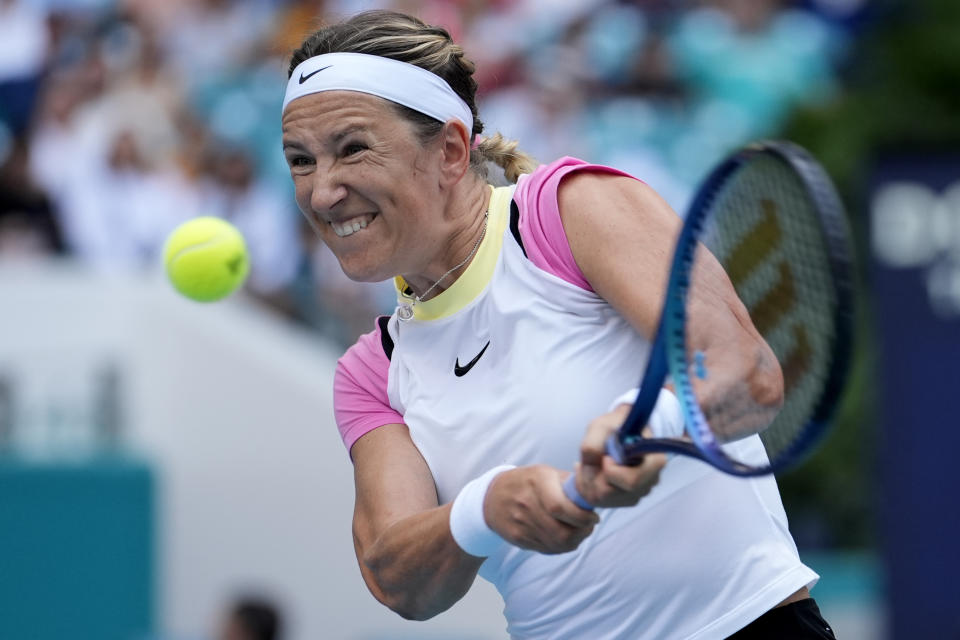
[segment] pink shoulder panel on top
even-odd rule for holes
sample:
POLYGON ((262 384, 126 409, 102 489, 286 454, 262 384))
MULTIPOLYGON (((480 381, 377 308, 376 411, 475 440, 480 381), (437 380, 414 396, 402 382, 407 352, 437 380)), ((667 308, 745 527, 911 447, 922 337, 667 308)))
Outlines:
POLYGON ((388 424, 404 423, 402 416, 391 407, 387 395, 388 372, 390 363, 382 344, 380 323, 375 330, 362 336, 338 361, 334 379, 334 414, 341 436, 348 451, 361 436, 378 427, 388 424))
POLYGON ((557 194, 560 183, 564 177, 578 171, 590 171, 632 177, 621 171, 607 166, 591 164, 572 157, 564 157, 548 165, 542 165, 521 180, 514 195, 520 211, 519 230, 527 256, 537 267, 585 290, 592 290, 575 261, 561 221, 557 194))

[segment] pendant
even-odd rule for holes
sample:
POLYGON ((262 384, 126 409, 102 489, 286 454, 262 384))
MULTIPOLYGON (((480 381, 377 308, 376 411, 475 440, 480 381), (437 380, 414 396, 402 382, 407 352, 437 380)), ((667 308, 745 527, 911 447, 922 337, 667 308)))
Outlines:
POLYGON ((406 322, 412 319, 414 315, 414 313, 412 305, 406 303, 402 303, 398 309, 398 317, 400 321, 406 322))

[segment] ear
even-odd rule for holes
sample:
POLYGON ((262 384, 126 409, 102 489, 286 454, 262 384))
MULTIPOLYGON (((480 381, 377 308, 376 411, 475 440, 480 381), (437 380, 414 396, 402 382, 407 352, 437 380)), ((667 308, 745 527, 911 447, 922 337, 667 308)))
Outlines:
POLYGON ((447 188, 460 181, 469 168, 471 147, 470 132, 464 124, 456 119, 452 119, 443 125, 440 136, 440 187, 447 188))

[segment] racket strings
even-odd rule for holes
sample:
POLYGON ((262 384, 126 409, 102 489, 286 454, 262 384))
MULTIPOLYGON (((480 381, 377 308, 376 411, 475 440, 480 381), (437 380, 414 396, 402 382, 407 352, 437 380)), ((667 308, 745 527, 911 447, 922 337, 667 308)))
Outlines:
POLYGON ((722 451, 735 461, 752 466, 764 466, 788 453, 800 438, 827 381, 834 342, 834 317, 837 305, 830 264, 818 212, 803 182, 786 163, 774 157, 761 157, 744 165, 716 194, 701 237, 704 247, 696 251, 687 294, 687 362, 689 379, 705 417, 710 436, 723 443, 722 451), (712 349, 714 362, 706 362, 702 341, 711 336, 713 318, 692 307, 717 295, 716 273, 709 263, 718 261, 735 290, 750 323, 769 348, 759 345, 754 353, 745 353, 735 345, 712 349), (770 367, 779 368, 783 381, 783 405, 771 403, 770 389, 747 387, 738 373, 751 366, 770 367), (777 364, 768 359, 771 352, 777 364))

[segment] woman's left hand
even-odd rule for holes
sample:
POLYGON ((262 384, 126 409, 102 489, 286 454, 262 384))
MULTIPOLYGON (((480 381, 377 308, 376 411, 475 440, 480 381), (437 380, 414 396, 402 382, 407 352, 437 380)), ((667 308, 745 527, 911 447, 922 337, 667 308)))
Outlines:
POLYGON ((638 466, 625 466, 617 464, 606 452, 606 441, 624 422, 630 410, 630 405, 620 405, 612 411, 595 418, 590 424, 581 446, 581 461, 575 465, 577 490, 586 501, 596 507, 627 507, 636 505, 659 481, 660 472, 666 463, 667 457, 660 453, 647 454, 638 466))

